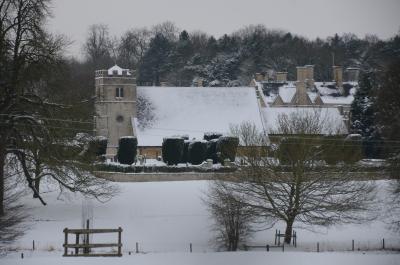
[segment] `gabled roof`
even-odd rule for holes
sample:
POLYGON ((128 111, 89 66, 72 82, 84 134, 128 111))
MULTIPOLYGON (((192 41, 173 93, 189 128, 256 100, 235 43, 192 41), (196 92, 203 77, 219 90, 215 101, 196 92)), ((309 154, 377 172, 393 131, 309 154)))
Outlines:
MULTIPOLYGON (((347 84, 353 87, 350 91, 350 94, 347 96, 339 96, 340 91, 336 88, 334 88, 336 82, 315 82, 316 91, 307 91, 307 94, 312 103, 315 103, 315 100, 321 100, 324 104, 339 105, 350 105, 354 99, 354 95, 358 86, 358 82, 346 82, 343 84, 347 84)), ((293 102, 296 92, 295 82, 289 80, 287 83, 281 86, 275 91, 270 91, 269 96, 265 96, 266 101, 269 103, 280 102, 280 99, 276 98, 280 95, 281 100, 286 104, 293 102)))
POLYGON ((231 124, 239 124, 245 121, 249 121, 255 124, 259 130, 263 130, 262 119, 254 87, 137 87, 137 95, 138 101, 146 102, 147 107, 147 118, 139 115, 136 126, 138 141, 139 146, 161 146, 164 137, 179 135, 188 135, 190 139, 194 138, 198 139, 202 139, 205 132, 219 132, 225 134, 229 133, 231 124))
POLYGON ((107 72, 108 70, 108 75, 113 75, 115 70, 117 73, 117 75, 123 75, 123 71, 127 71, 126 72, 127 75, 131 75, 130 71, 128 70, 130 69, 124 69, 118 66, 119 65, 114 65, 114 66, 108 69, 107 72))

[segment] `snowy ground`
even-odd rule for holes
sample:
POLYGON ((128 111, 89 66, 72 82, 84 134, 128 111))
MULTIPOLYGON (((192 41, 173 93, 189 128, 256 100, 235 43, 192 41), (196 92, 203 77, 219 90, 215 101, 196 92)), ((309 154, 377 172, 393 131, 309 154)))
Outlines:
MULTIPOLYGON (((275 249, 269 253, 261 251, 233 253, 215 253, 212 244, 211 221, 201 199, 208 186, 208 181, 188 181, 184 182, 124 183, 117 184, 121 189, 120 194, 105 204, 93 201, 94 228, 112 228, 123 227, 123 258, 111 258, 113 263, 122 264, 263 264, 267 261, 273 264, 289 264, 294 260, 299 264, 400 264, 400 255, 387 252, 361 251, 350 252, 352 239, 355 239, 355 248, 375 250, 380 248, 384 237, 386 247, 400 247, 400 238, 389 231, 381 220, 361 225, 343 225, 311 232, 297 227, 298 241, 298 249, 287 248, 284 254, 275 249), (134 251, 136 242, 138 242, 141 253, 129 256, 127 252, 134 251), (322 253, 316 253, 316 242, 319 242, 322 253), (193 253, 189 253, 189 243, 193 244, 193 253), (333 253, 329 251, 342 251, 333 253), (334 259, 335 263, 329 263, 334 259)), ((38 200, 32 200, 30 196, 24 198, 32 210, 31 229, 13 246, 19 251, 0 259, 0 264, 89 264, 109 264, 110 258, 62 258, 63 228, 80 228, 82 220, 82 198, 77 194, 59 201, 57 191, 43 194, 49 205, 41 206, 38 200), (37 251, 31 252, 33 239, 35 242, 37 251), (25 256, 24 260, 19 259, 22 251, 25 256)), ((273 229, 259 232, 250 240, 255 244, 273 244, 275 229, 284 229, 283 224, 279 224, 273 229)), ((95 243, 115 241, 115 235, 111 238, 103 235, 94 238, 95 243)), ((383 200, 387 181, 376 181, 380 188, 380 196, 383 200)), ((377 209, 384 211, 384 201, 377 209)))
POLYGON ((305 265, 310 265, 314 264, 323 265, 356 265, 360 264, 365 265, 398 265, 400 261, 400 255, 389 253, 330 253, 326 252, 322 253, 290 252, 281 253, 271 252, 239 252, 233 253, 221 252, 213 253, 159 253, 131 255, 126 255, 120 258, 61 258, 59 254, 52 253, 28 254, 26 258, 22 259, 14 256, 8 256, 0 260, 0 264, 15 265, 23 264, 36 265, 58 264, 63 265, 74 265, 87 264, 106 265, 110 264, 121 265, 131 264, 160 265, 221 265, 225 264, 234 265, 274 265, 278 264, 282 265, 286 264, 305 265))

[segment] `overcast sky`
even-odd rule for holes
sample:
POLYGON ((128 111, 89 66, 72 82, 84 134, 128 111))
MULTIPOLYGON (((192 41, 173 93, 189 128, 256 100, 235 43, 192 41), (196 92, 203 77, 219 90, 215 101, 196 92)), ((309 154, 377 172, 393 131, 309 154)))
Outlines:
POLYGON ((92 24, 102 23, 108 25, 112 35, 119 35, 133 27, 148 27, 167 20, 175 22, 178 27, 189 31, 196 30, 201 30, 218 37, 225 33, 230 33, 250 24, 263 24, 269 28, 281 29, 310 38, 324 37, 338 33, 352 32, 363 38, 367 34, 375 34, 382 38, 388 38, 400 31, 400 0, 53 0, 53 18, 48 21, 48 27, 51 32, 64 34, 74 41, 70 48, 70 53, 79 56, 81 51, 81 47, 86 35, 88 27, 92 24))

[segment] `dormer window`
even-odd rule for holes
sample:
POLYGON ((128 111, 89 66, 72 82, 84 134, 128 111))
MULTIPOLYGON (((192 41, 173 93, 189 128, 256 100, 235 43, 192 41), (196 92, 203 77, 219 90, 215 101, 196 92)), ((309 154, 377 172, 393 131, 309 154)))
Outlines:
POLYGON ((116 90, 116 98, 123 98, 124 97, 123 92, 123 88, 121 87, 117 87, 116 90))

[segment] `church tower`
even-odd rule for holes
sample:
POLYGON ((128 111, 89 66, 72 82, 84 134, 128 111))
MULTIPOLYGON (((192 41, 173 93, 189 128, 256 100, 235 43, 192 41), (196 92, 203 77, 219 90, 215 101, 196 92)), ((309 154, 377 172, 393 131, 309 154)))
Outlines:
POLYGON ((106 155, 112 158, 117 154, 118 144, 119 138, 123 136, 136 136, 134 123, 134 119, 136 116, 136 82, 135 73, 133 70, 123 69, 116 65, 107 70, 97 70, 95 73, 95 134, 98 136, 103 136, 108 139, 108 143, 106 155))

